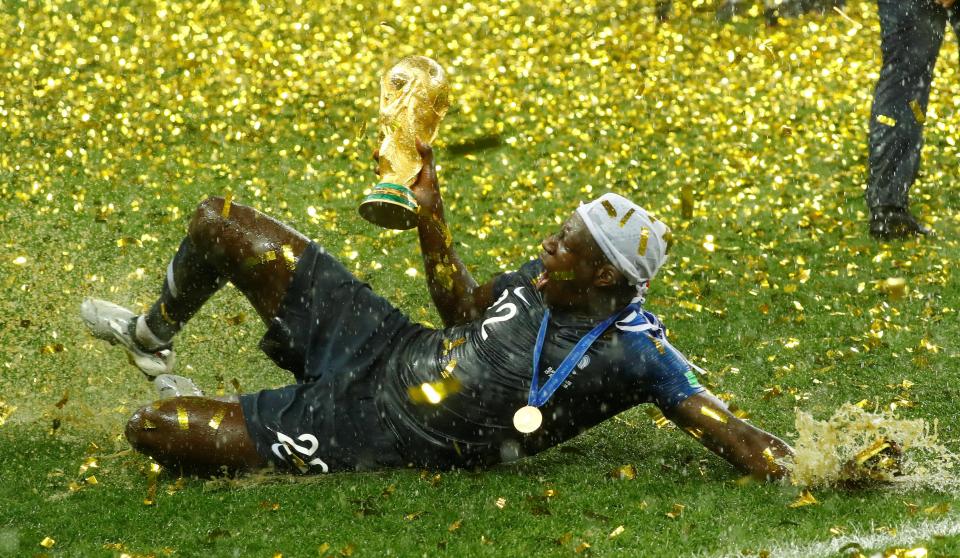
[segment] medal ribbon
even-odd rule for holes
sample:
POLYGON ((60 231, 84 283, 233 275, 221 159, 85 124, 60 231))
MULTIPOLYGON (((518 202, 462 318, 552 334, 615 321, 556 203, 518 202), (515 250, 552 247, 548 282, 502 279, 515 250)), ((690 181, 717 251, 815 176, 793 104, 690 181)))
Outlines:
POLYGON ((537 407, 544 405, 563 383, 593 343, 604 333, 607 328, 628 311, 633 310, 635 305, 631 304, 625 309, 615 313, 596 326, 582 338, 578 342, 557 368, 553 375, 546 381, 543 387, 538 389, 539 384, 538 379, 539 363, 550 315, 549 309, 546 309, 539 331, 533 354, 533 372, 531 385, 528 397, 528 406, 537 407))

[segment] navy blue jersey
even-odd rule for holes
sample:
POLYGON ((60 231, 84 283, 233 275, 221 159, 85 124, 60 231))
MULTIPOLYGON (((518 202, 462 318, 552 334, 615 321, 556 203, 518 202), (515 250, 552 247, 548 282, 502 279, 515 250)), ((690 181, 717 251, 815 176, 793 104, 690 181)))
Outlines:
MULTIPOLYGON (((500 276, 495 283, 496 300, 478 320, 442 330, 423 329, 408 336, 389 354, 376 398, 382 421, 401 439, 401 453, 418 466, 435 467, 487 465, 536 453, 564 441, 637 404, 651 402, 666 410, 701 390, 685 358, 666 342, 663 324, 649 311, 632 312, 607 330, 586 353, 563 384, 542 408, 543 425, 530 435, 516 431, 511 420, 516 410, 526 405, 533 372, 533 350, 546 307, 533 282, 544 270, 540 259, 527 262, 519 271, 500 276), (450 392, 438 401, 416 396, 423 384, 447 386, 450 392)), ((597 324, 596 320, 552 311, 540 361, 539 380, 541 387, 580 339, 597 324)))

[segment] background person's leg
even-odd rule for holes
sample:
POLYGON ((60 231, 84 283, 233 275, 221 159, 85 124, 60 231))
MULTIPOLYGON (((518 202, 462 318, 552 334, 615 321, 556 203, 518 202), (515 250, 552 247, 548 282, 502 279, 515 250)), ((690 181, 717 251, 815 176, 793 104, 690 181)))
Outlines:
POLYGON ((308 239, 293 229, 250 207, 232 203, 225 208, 224 198, 214 197, 206 200, 199 205, 190 223, 189 232, 169 266, 160 297, 138 324, 138 339, 148 346, 167 343, 174 335, 226 281, 232 282, 249 300, 265 324, 276 314, 293 277, 296 259, 309 243, 308 239))
POLYGON ((267 463, 257 452, 247 430, 239 402, 218 400, 198 397, 180 397, 158 401, 138 410, 129 421, 126 428, 126 437, 134 448, 152 458, 165 467, 196 473, 221 473, 225 467, 228 471, 249 470, 265 467, 267 463))
MULTIPOLYGON (((881 47, 883 62, 874 97, 869 126, 869 175, 866 196, 867 204, 874 217, 887 208, 906 210, 908 206, 908 192, 918 173, 922 143, 922 116, 926 111, 935 64, 944 35, 946 11, 932 1, 878 0, 881 28, 881 47)), ((876 233, 872 220, 871 232, 876 233)))

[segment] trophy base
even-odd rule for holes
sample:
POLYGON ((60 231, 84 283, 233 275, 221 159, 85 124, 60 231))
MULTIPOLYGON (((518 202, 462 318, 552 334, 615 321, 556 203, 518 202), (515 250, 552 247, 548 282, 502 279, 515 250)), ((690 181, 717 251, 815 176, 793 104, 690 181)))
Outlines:
POLYGON ((419 207, 411 191, 405 186, 387 183, 381 183, 374 187, 371 193, 365 197, 358 208, 359 214, 368 221, 383 228, 399 230, 407 230, 416 227, 418 220, 418 211, 419 207))

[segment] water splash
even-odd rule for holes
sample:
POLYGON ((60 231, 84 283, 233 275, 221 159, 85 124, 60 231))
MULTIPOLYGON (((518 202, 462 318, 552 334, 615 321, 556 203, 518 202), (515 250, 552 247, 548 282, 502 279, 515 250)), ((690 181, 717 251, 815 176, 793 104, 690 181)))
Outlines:
POLYGON ((960 455, 955 454, 938 440, 936 419, 932 424, 923 419, 899 419, 890 412, 872 413, 848 402, 840 407, 829 420, 817 421, 808 413, 797 411, 795 424, 798 435, 793 462, 787 464, 793 484, 807 487, 830 486, 844 486, 883 483, 893 484, 905 488, 926 488, 943 491, 960 487, 960 455))

